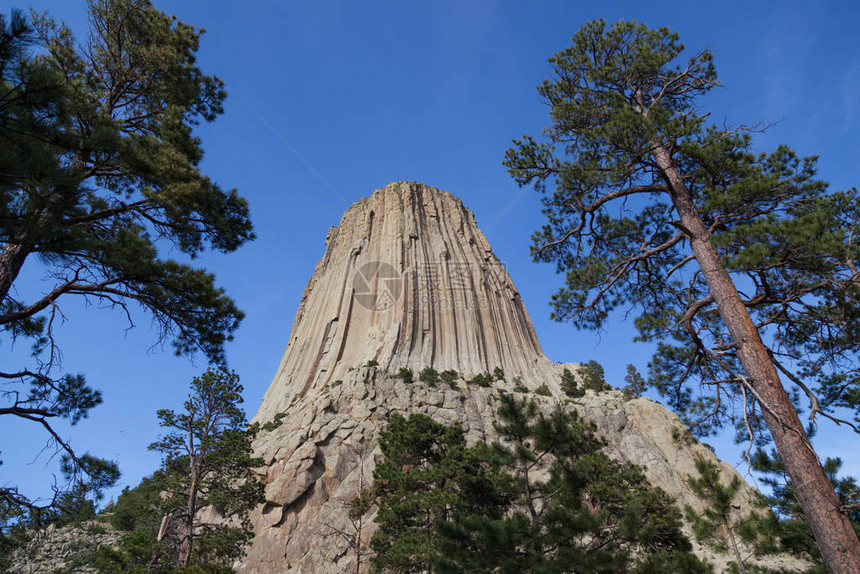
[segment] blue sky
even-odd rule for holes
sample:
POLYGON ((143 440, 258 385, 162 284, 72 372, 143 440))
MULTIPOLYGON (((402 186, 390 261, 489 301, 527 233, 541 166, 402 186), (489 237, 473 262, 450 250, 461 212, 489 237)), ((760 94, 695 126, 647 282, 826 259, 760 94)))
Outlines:
MULTIPOLYGON (((516 187, 500 163, 513 138, 536 133, 547 124, 547 111, 534 89, 549 74, 548 58, 565 47, 578 28, 592 18, 636 20, 677 30, 690 50, 711 47, 722 85, 702 103, 716 123, 775 124, 755 140, 762 152, 785 142, 804 155, 820 155, 820 175, 836 188, 854 187, 860 180, 860 45, 855 40, 860 8, 850 1, 816 2, 514 2, 510 1, 338 2, 154 0, 157 7, 205 30, 199 55, 200 68, 225 80, 229 95, 224 116, 198 130, 206 152, 204 171, 224 187, 236 187, 250 202, 258 239, 232 255, 208 254, 200 259, 248 315, 228 350, 230 364, 242 377, 249 417, 254 414, 282 355, 301 294, 323 252, 325 235, 351 203, 390 182, 403 179, 420 181, 457 194, 475 213, 478 223, 520 289, 546 354, 555 361, 600 361, 612 384, 620 385, 627 362, 645 370, 650 348, 632 342, 633 328, 619 315, 603 333, 579 332, 572 325, 550 323, 547 301, 561 283, 551 266, 533 264, 528 256, 529 236, 542 223, 537 193, 516 187)), ((147 317, 136 315, 134 329, 118 314, 69 300, 61 305, 67 320, 58 331, 66 371, 85 373, 106 401, 75 428, 62 430, 79 449, 117 460, 124 473, 122 484, 134 484, 157 467, 160 458, 145 447, 158 436, 157 408, 180 408, 191 378, 207 368, 203 362, 174 357, 169 347, 159 347, 147 317)), ((45 494, 54 467, 34 426, 0 420, 0 484, 17 483, 32 494, 45 494)), ((816 442, 821 454, 842 455, 850 472, 860 475, 856 435, 824 431, 816 442)), ((83 38, 86 22, 84 1, 46 0, 32 5, 65 21, 83 38)), ((20 294, 49 288, 37 264, 29 263, 19 284, 20 294)), ((728 461, 738 463, 738 452, 728 438, 709 440, 728 461)), ((12 361, 9 344, 0 344, 0 361, 12 361)), ((3 0, 1 11, 25 4, 3 0)))

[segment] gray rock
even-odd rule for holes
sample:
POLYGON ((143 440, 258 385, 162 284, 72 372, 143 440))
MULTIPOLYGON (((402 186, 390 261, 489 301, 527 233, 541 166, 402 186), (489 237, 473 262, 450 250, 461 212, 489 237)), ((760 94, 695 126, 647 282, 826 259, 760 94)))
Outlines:
POLYGON ((111 530, 109 524, 97 521, 89 521, 81 524, 58 528, 51 525, 43 531, 32 535, 27 545, 13 553, 10 568, 6 571, 10 574, 55 574, 59 572, 86 574, 98 572, 91 564, 100 546, 115 546, 123 533, 111 530))

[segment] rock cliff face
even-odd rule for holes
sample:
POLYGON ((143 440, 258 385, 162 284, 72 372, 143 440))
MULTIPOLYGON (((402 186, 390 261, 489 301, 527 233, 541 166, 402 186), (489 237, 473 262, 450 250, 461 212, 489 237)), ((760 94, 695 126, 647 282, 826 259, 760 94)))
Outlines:
POLYGON ((304 293, 280 367, 264 399, 256 420, 267 420, 301 396, 316 393, 327 384, 344 377, 349 368, 375 360, 384 369, 432 367, 476 374, 501 366, 507 372, 536 382, 550 373, 519 293, 477 226, 472 213, 453 195, 417 183, 397 182, 354 204, 344 215, 339 226, 329 230, 326 251, 304 293))
MULTIPOLYGON (((578 366, 553 363, 543 355, 522 300, 507 273, 476 226, 473 215, 453 195, 418 183, 396 182, 355 203, 327 236, 327 249, 303 295, 279 369, 254 420, 263 423, 279 418, 280 425, 259 435, 255 448, 265 463, 266 503, 254 512, 255 539, 239 570, 248 573, 296 572, 339 573, 354 570, 355 554, 348 541, 356 533, 348 517, 348 503, 370 479, 378 455, 378 434, 391 413, 423 412, 442 422, 461 421, 470 441, 496 439, 493 424, 496 397, 500 391, 514 392, 514 379, 532 391, 545 383, 553 397, 534 396, 547 410, 564 397, 558 385, 564 367, 580 373, 578 366), (429 386, 416 380, 418 372, 429 365, 440 371, 449 368, 469 377, 501 367, 507 376, 487 389, 459 380, 455 388, 429 386), (416 382, 409 384, 394 376, 402 366, 415 370, 416 382)), ((694 454, 715 458, 705 446, 683 442, 683 426, 677 417, 649 399, 626 399, 619 391, 589 392, 570 406, 595 423, 609 443, 609 455, 645 466, 648 478, 684 504, 702 507, 684 480, 694 472, 694 454)), ((740 512, 748 512, 753 494, 750 489, 739 497, 740 512)), ((360 537, 366 544, 373 529, 368 516, 360 537)), ((730 465, 721 463, 726 481, 736 474, 730 465)))

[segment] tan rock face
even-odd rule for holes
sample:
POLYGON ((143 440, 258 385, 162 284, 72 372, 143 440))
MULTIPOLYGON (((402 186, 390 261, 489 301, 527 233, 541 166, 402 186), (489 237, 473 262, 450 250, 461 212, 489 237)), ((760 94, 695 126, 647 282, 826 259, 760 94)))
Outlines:
MULTIPOLYGON (((254 449, 263 459, 266 503, 254 512, 255 537, 247 556, 238 567, 245 573, 300 572, 340 573, 355 570, 355 524, 348 518, 348 504, 370 480, 379 453, 377 436, 391 413, 423 412, 444 423, 461 422, 471 442, 498 438, 492 426, 498 392, 514 392, 514 379, 532 390, 545 383, 554 397, 533 396, 547 410, 564 398, 558 385, 565 366, 576 372, 579 366, 554 364, 543 355, 523 303, 510 278, 475 225, 474 216, 452 195, 418 183, 396 182, 355 203, 328 234, 327 249, 303 295, 286 350, 277 373, 254 420, 262 424, 285 412, 280 426, 259 436, 254 449), (453 389, 443 382, 434 387, 418 381, 418 372, 426 366, 454 370, 467 377, 502 367, 507 377, 490 388, 469 385, 461 378, 453 389), (410 384, 394 376, 402 366, 415 371, 415 382, 410 384)), ((694 469, 694 453, 714 458, 706 447, 681 441, 683 426, 675 415, 648 399, 628 400, 619 392, 589 393, 569 406, 597 424, 611 456, 645 466, 649 480, 686 504, 702 507, 684 480, 694 469)), ((361 538, 365 546, 373 532, 372 514, 364 518, 361 538)), ((753 490, 739 497, 740 512, 749 512, 753 490)), ((736 473, 730 466, 721 462, 726 482, 736 473)), ((363 555, 362 572, 369 565, 363 555)))
POLYGON ((383 369, 412 368, 417 371, 427 366, 474 375, 500 366, 509 374, 536 380, 545 368, 545 360, 519 293, 477 226, 472 213, 453 195, 421 184, 400 182, 389 185, 353 205, 344 215, 339 226, 329 230, 326 251, 304 293, 283 359, 255 420, 263 421, 286 409, 297 397, 320 390, 325 384, 344 377, 348 369, 375 359, 383 369))

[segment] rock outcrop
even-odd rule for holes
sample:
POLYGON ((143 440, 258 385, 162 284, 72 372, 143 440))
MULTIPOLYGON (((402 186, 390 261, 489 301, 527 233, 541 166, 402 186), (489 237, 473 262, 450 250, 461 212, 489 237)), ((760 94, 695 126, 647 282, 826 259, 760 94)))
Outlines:
POLYGON ((499 367, 530 382, 541 380, 551 373, 521 298, 509 276, 476 225, 473 214, 453 195, 421 184, 400 182, 389 185, 354 204, 327 234, 327 249, 302 297, 285 354, 255 420, 262 421, 285 409, 299 397, 317 392, 325 385, 344 377, 349 368, 375 360, 384 369, 435 367, 439 370, 452 369, 465 374, 476 374, 499 367))
MULTIPOLYGON (((545 384, 552 396, 533 395, 546 410, 565 398, 559 386, 564 367, 581 373, 579 366, 553 363, 543 355, 523 302, 509 276, 475 223, 474 216, 453 195, 421 184, 398 181, 355 203, 328 234, 326 252, 304 292, 281 364, 254 420, 261 423, 278 420, 278 426, 260 434, 254 449, 265 462, 266 503, 252 514, 256 534, 247 557, 237 566, 245 573, 285 572, 339 573, 348 571, 356 558, 348 539, 356 534, 347 514, 349 502, 370 479, 378 454, 378 434, 391 413, 423 412, 444 423, 461 421, 470 441, 497 439, 493 426, 497 393, 533 390, 545 384), (417 372, 426 367, 455 370, 466 378, 501 367, 506 377, 487 389, 459 379, 454 386, 406 382, 395 375, 403 366, 417 372)), ((568 405, 596 424, 611 456, 644 466, 649 480, 685 504, 703 508, 684 480, 694 472, 694 455, 717 459, 706 447, 684 438, 684 427, 677 417, 650 399, 625 397, 620 391, 592 392, 568 405)), ((737 497, 738 512, 749 512, 754 494, 750 488, 737 497)), ((725 481, 736 474, 731 466, 720 462, 725 481)), ((723 565, 725 559, 700 548, 696 551, 723 565)), ((372 530, 366 523, 361 539, 366 543, 372 530)))

